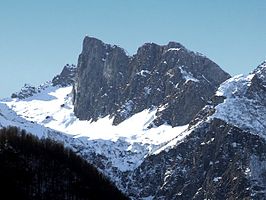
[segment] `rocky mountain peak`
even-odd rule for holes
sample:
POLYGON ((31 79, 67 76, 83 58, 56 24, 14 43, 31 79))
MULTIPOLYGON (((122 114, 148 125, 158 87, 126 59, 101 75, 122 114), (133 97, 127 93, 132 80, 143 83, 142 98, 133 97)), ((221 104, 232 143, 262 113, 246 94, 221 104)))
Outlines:
POLYGON ((24 84, 24 86, 19 90, 21 91, 12 94, 11 97, 12 98, 24 99, 33 95, 37 93, 38 91, 39 90, 35 87, 29 84, 24 84))
POLYGON ((24 86, 19 90, 21 91, 16 92, 11 95, 11 98, 25 99, 29 97, 31 97, 36 94, 39 93, 51 85, 54 86, 65 87, 74 84, 75 79, 76 75, 77 67, 73 64, 66 64, 60 74, 55 76, 52 80, 53 81, 48 81, 38 86, 34 86, 29 84, 24 84, 24 86))
POLYGON ((266 87, 266 61, 263 61, 265 62, 261 62, 263 63, 259 65, 252 73, 256 75, 259 80, 260 78, 260 80, 265 87, 266 87))
POLYGON ((63 68, 62 72, 58 75, 53 78, 52 82, 53 86, 57 86, 57 85, 65 87, 65 86, 72 85, 74 82, 76 74, 77 68, 74 64, 66 64, 63 68))
POLYGON ((266 66, 266 60, 262 62, 253 72, 256 72, 263 69, 265 70, 266 66))
POLYGON ((171 48, 175 48, 177 49, 186 48, 181 44, 177 42, 171 41, 166 45, 168 49, 171 48))
POLYGON ((83 41, 83 49, 85 53, 88 49, 93 48, 97 48, 105 46, 103 42, 100 40, 96 38, 92 37, 86 36, 83 41))
POLYGON ((187 124, 191 119, 206 103, 210 96, 212 96, 220 83, 230 77, 227 73, 220 69, 218 65, 211 61, 207 58, 188 50, 180 44, 175 42, 170 42, 166 45, 160 45, 153 43, 146 43, 138 49, 137 53, 131 57, 127 55, 123 49, 119 47, 106 44, 99 40, 94 38, 86 37, 83 43, 83 50, 79 57, 77 71, 77 80, 75 84, 74 99, 74 111, 76 116, 81 119, 93 120, 94 121, 101 117, 107 116, 114 117, 114 124, 118 124, 130 116, 145 109, 150 109, 164 107, 164 109, 159 109, 153 122, 157 125, 167 123, 174 126, 187 124))
POLYGON ((152 53, 152 52, 160 49, 160 46, 158 44, 154 43, 146 43, 144 44, 140 47, 139 47, 137 51, 137 55, 140 55, 152 53))

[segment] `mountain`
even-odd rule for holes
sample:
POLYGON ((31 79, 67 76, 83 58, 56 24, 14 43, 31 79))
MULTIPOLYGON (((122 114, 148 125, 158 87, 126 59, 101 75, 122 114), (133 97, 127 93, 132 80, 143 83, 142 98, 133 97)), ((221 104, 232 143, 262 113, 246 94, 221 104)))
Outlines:
POLYGON ((128 199, 101 174, 97 170, 96 168, 90 165, 83 159, 82 159, 69 149, 65 149, 62 144, 57 143, 54 141, 46 139, 39 140, 38 138, 31 135, 14 127, 0 129, 0 177, 1 199, 26 199, 24 200, 37 199, 43 200, 52 199, 88 199, 92 200, 107 199, 119 199, 124 200, 128 199))
POLYGON ((35 134, 40 138, 44 137, 61 142, 95 166, 112 180, 119 188, 133 199, 264 199, 265 195, 265 115, 265 63, 256 68, 253 72, 246 76, 237 76, 232 78, 213 62, 201 54, 190 51, 180 44, 175 42, 170 42, 166 45, 159 45, 152 43, 148 43, 139 48, 136 54, 132 56, 127 55, 122 48, 104 43, 96 38, 86 37, 83 42, 83 48, 78 60, 77 67, 69 65, 69 69, 44 84, 36 92, 20 91, 28 96, 21 98, 5 99, 0 102, 0 126, 4 127, 10 125, 20 127, 35 134))
POLYGON ((20 91, 12 94, 11 97, 12 98, 25 99, 34 95, 34 94, 41 93, 42 90, 44 90, 50 85, 62 87, 65 87, 74 84, 75 79, 77 71, 77 69, 75 65, 73 64, 66 64, 63 68, 62 72, 58 75, 55 76, 52 80, 53 81, 49 81, 37 87, 33 86, 29 84, 25 84, 21 89, 20 91))
POLYGON ((63 68, 62 72, 58 75, 53 78, 52 82, 53 86, 59 86, 66 87, 66 86, 74 84, 77 71, 77 69, 75 65, 73 64, 66 64, 63 68))
POLYGON ((211 103, 204 108, 194 119, 190 124, 190 133, 183 141, 173 140, 163 148, 165 150, 149 157, 132 173, 130 186, 128 188, 132 196, 136 194, 136 190, 138 190, 138 195, 134 196, 136 199, 150 195, 151 199, 266 199, 266 193, 266 123, 265 119, 266 115, 266 63, 264 62, 250 74, 246 76, 241 75, 232 78, 228 80, 221 85, 213 98, 211 103))
POLYGON ((138 49, 136 54, 132 56, 128 56, 122 48, 105 44, 101 41, 97 39, 89 37, 85 37, 83 44, 83 48, 78 60, 77 75, 77 80, 75 84, 74 97, 74 110, 75 114, 79 119, 97 121, 98 118, 107 116, 114 117, 113 123, 116 125, 133 115, 146 109, 151 109, 155 107, 162 107, 156 113, 156 118, 154 125, 161 125, 165 123, 174 126, 186 125, 200 109, 204 107, 209 98, 213 95, 220 83, 231 77, 226 73, 216 64, 207 58, 199 54, 190 51, 180 44, 175 42, 170 42, 166 45, 161 46, 153 43, 146 43, 138 49))

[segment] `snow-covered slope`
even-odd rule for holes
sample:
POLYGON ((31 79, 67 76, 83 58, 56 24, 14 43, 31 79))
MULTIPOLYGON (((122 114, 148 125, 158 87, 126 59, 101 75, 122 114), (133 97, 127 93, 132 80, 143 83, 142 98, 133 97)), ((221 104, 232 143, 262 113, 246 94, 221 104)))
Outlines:
MULTIPOLYGON (((244 182, 250 185, 252 194, 258 195, 263 194, 263 189, 257 190, 255 186, 264 187, 264 182, 255 175, 263 173, 265 161, 250 160, 248 156, 242 159, 241 163, 230 163, 229 159, 234 159, 233 155, 247 155, 250 150, 253 159, 256 151, 266 145, 256 137, 265 138, 265 118, 266 114, 265 87, 265 65, 262 65, 246 77, 242 75, 231 78, 221 85, 215 96, 224 100, 213 106, 214 112, 208 115, 207 119, 203 118, 197 123, 174 128, 166 124, 157 127, 152 123, 156 117, 156 111, 165 109, 164 107, 154 108, 150 110, 146 109, 130 117, 118 125, 113 125, 113 118, 108 116, 94 121, 79 120, 74 114, 72 91, 72 86, 65 87, 55 86, 50 81, 43 85, 38 91, 23 99, 3 99, 0 103, 0 126, 17 126, 35 134, 39 137, 48 137, 62 142, 95 165, 115 182, 119 188, 131 195, 135 199, 143 199, 147 198, 154 199, 166 198, 165 193, 174 197, 193 194, 190 192, 171 193, 173 187, 188 187, 190 191, 195 192, 193 188, 178 182, 177 176, 188 181, 195 180, 189 174, 193 175, 195 169, 203 170, 202 156, 208 164, 204 170, 209 170, 208 177, 211 181, 204 185, 201 181, 205 181, 205 173, 198 174, 197 185, 205 187, 206 191, 193 193, 194 196, 208 194, 208 188, 219 183, 226 184, 225 179, 232 176, 217 173, 228 168, 220 168, 219 162, 234 167, 241 165, 245 166, 240 175, 253 181, 255 183, 244 182), (222 152, 220 157, 214 158, 213 145, 218 148, 227 150, 222 152), (219 169, 216 174, 210 171, 214 165, 219 169), (253 150, 248 144, 257 142, 253 150), (229 154, 233 149, 237 154, 229 154), (222 133, 226 139, 219 138, 222 133), (249 136, 250 132, 258 136, 249 136), (243 151, 244 144, 246 149, 252 149, 243 151), (204 148, 210 149, 206 153, 204 148), (251 171, 245 174, 246 169, 251 171), (217 122, 217 118, 223 120, 217 122), (151 177, 156 173, 157 177, 151 177), (235 139, 244 138, 239 141, 235 139), (224 146, 219 147, 220 143, 224 146)), ((215 194, 220 194, 219 185, 215 194)), ((263 154, 259 153, 260 159, 263 158, 263 154)))
POLYGON ((0 106, 1 119, 0 122, 1 126, 13 125, 18 126, 41 137, 45 136, 46 126, 50 130, 54 130, 58 132, 65 133, 68 137, 76 139, 79 144, 81 138, 84 145, 81 154, 86 154, 95 153, 106 157, 109 163, 122 172, 133 170, 140 165, 146 156, 158 150, 162 146, 174 138, 180 140, 186 135, 181 133, 186 130, 187 126, 173 127, 165 124, 158 127, 151 128, 147 128, 155 118, 156 108, 152 110, 145 110, 133 116, 116 126, 112 125, 113 119, 108 116, 100 119, 95 122, 80 120, 74 116, 73 112, 72 97, 72 87, 62 87, 54 86, 48 82, 44 88, 37 93, 25 99, 6 99, 1 101, 0 106))
POLYGON ((218 118, 223 120, 227 122, 244 130, 250 131, 255 134, 259 134, 261 136, 266 139, 266 82, 265 84, 266 76, 266 62, 264 62, 255 70, 251 74, 247 75, 239 75, 229 79, 221 85, 216 93, 216 96, 220 96, 225 98, 223 103, 220 104, 215 107, 216 112, 210 118, 218 118))
MULTIPOLYGON (((50 130, 46 128, 33 122, 32 120, 32 122, 25 119, 20 116, 5 104, 1 102, 0 105, 0 127, 15 126, 20 127, 28 131, 33 133, 40 138, 45 137, 47 136, 47 132, 50 130)), ((7 102, 6 99, 5 102, 7 102)))

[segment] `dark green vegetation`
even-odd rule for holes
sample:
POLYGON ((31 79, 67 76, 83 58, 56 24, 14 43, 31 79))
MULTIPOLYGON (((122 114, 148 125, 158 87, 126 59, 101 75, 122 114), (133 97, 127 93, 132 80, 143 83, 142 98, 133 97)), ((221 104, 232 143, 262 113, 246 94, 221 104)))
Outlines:
POLYGON ((108 199, 127 199, 116 187, 92 166, 69 149, 64 148, 64 146, 48 139, 44 139, 40 140, 36 137, 14 127, 0 129, 0 199, 38 199, 43 200, 48 199, 55 200, 74 199, 72 200, 87 199, 93 200, 108 199))

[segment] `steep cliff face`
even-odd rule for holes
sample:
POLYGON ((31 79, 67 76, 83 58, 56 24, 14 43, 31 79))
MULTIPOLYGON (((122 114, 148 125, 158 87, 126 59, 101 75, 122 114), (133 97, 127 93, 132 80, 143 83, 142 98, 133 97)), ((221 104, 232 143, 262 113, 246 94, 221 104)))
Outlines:
POLYGON ((229 75, 220 69, 214 62, 203 56, 188 50, 179 43, 171 42, 169 44, 161 46, 153 43, 148 43, 139 48, 136 54, 132 56, 128 56, 120 47, 108 45, 99 40, 94 38, 86 37, 83 43, 83 49, 78 61, 77 80, 75 87, 75 96, 74 98, 75 114, 78 118, 83 119, 96 121, 99 117, 104 117, 108 115, 114 118, 113 124, 118 124, 136 113, 148 108, 159 107, 157 114, 157 118, 154 122, 155 125, 160 125, 166 122, 171 125, 174 126, 187 124, 200 109, 205 105, 208 100, 214 93, 220 83, 229 78, 229 75))
POLYGON ((83 50, 79 57, 78 64, 77 82, 75 86, 75 95, 74 99, 75 107, 75 114, 81 119, 95 120, 106 115, 115 113, 118 108, 118 102, 117 98, 122 95, 123 89, 126 85, 130 72, 128 68, 129 58, 120 47, 108 45, 97 39, 86 37, 83 43, 83 50))

